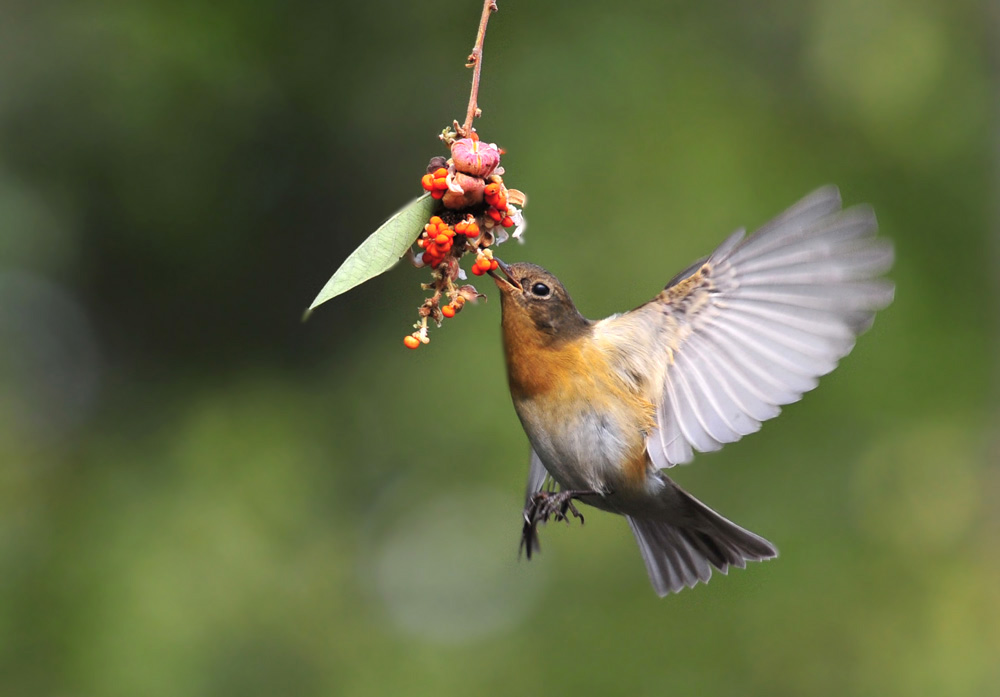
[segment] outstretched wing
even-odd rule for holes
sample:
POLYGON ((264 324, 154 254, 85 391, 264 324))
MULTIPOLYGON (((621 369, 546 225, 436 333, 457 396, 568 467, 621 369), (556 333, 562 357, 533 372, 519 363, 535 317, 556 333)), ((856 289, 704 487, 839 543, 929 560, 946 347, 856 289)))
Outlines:
POLYGON ((625 315, 609 318, 598 329, 611 345, 616 346, 622 377, 638 387, 636 376, 649 374, 648 364, 659 365, 650 384, 641 386, 657 406, 657 429, 648 435, 646 447, 652 462, 659 468, 690 462, 696 451, 713 451, 759 429, 762 422, 779 414, 781 405, 797 401, 852 350, 856 337, 870 326, 875 312, 891 303, 895 286, 880 276, 892 266, 893 248, 887 241, 875 238, 877 223, 871 208, 861 206, 842 211, 839 192, 832 186, 813 193, 747 238, 742 230, 729 237, 707 260, 683 274, 650 302, 625 315), (633 363, 644 361, 647 369, 633 363))

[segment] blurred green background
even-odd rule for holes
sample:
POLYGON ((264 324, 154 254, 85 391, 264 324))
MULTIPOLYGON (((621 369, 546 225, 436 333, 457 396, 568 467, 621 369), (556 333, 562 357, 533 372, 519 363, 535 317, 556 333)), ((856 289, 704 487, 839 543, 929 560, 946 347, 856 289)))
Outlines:
POLYGON ((759 434, 674 473, 680 482, 720 512, 777 543, 782 557, 663 600, 655 598, 625 521, 594 512, 584 528, 551 525, 542 531, 544 554, 529 564, 516 559, 528 448, 505 391, 496 297, 450 321, 419 352, 403 349, 426 273, 404 266, 326 305, 304 326, 300 313, 346 255, 389 214, 420 192, 418 180, 442 127, 464 114, 470 73, 463 68, 482 5, 409 2, 6 1, 0 23, 0 694, 33 696, 364 695, 997 695, 1000 682, 1000 443, 997 436, 998 147, 997 6, 985 0, 902 0, 534 2, 502 0, 487 36, 479 131, 506 148, 507 182, 529 193, 527 243, 502 247, 504 259, 536 261, 560 275, 584 313, 593 317, 636 306, 739 225, 756 226, 821 184, 838 183, 847 203, 871 202, 897 248, 897 299, 834 374, 759 434))

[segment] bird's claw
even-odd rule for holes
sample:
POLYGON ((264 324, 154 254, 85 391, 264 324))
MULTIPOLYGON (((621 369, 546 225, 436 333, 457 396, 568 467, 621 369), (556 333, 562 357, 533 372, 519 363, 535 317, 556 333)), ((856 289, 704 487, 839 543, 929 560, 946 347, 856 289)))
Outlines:
POLYGON ((537 532, 537 526, 541 523, 546 523, 550 520, 570 522, 570 515, 580 520, 583 525, 586 520, 573 503, 573 499, 585 495, 589 495, 595 493, 590 491, 578 491, 568 490, 556 492, 539 491, 532 495, 525 507, 523 514, 524 522, 520 546, 530 561, 532 553, 540 548, 537 532))

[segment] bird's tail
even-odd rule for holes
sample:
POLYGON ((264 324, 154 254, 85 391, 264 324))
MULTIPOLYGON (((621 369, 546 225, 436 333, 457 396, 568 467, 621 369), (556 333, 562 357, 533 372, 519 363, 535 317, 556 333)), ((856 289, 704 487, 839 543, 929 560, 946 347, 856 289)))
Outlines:
POLYGON ((747 561, 758 561, 776 557, 777 549, 765 539, 736 525, 677 487, 675 491, 680 495, 685 509, 683 517, 685 522, 679 525, 652 519, 626 516, 637 541, 653 587, 661 597, 709 580, 713 566, 724 574, 733 566, 744 568, 747 561))

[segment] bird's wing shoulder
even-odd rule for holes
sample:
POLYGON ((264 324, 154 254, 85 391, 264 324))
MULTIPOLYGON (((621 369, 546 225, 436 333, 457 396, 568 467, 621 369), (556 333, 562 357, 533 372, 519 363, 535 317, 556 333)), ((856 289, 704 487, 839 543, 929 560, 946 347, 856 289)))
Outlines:
POLYGON ((877 224, 871 208, 860 206, 842 211, 838 190, 828 187, 814 192, 748 237, 741 230, 729 237, 711 256, 681 273, 653 300, 628 313, 603 320, 595 327, 624 381, 631 381, 657 406, 656 429, 647 436, 646 449, 654 465, 662 468, 692 461, 694 451, 712 451, 759 429, 762 422, 779 414, 780 406, 799 400, 852 349, 856 336, 870 327, 875 311, 891 303, 893 284, 880 277, 893 263, 892 245, 876 236, 877 224))

